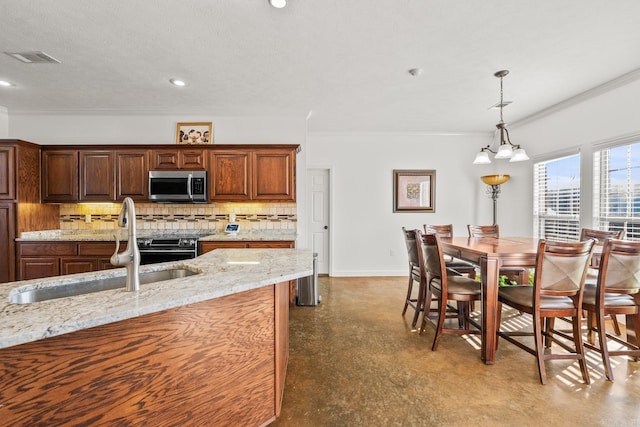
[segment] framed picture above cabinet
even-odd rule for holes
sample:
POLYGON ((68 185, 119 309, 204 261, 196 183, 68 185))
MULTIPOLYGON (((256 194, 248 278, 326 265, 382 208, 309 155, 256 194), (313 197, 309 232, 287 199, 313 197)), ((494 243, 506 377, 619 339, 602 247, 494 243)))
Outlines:
POLYGON ((212 122, 178 122, 176 130, 176 144, 213 144, 213 126, 212 122))

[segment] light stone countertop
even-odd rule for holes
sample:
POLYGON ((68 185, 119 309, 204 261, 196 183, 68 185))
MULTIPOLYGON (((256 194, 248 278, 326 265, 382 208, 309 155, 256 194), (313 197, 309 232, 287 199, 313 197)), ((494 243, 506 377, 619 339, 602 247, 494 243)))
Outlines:
MULTIPOLYGON (((296 241, 297 237, 296 232, 286 231, 241 231, 236 234, 202 230, 136 230, 137 237, 151 237, 159 235, 174 235, 179 236, 194 235, 199 236, 199 241, 296 241)), ((125 228, 114 230, 51 230, 32 232, 23 232, 16 241, 28 242, 29 241, 111 241, 115 242, 114 234, 118 235, 119 240, 124 241, 128 240, 128 233, 125 228)))
POLYGON ((258 288, 276 283, 313 275, 313 256, 310 250, 284 249, 219 249, 190 260, 163 263, 140 266, 140 273, 163 270, 170 268, 185 268, 202 273, 191 276, 141 285, 139 292, 127 292, 123 289, 102 291, 88 294, 26 304, 13 304, 9 302, 9 295, 14 288, 31 289, 74 283, 80 280, 109 278, 126 275, 125 268, 0 284, 0 349, 148 314, 258 288))

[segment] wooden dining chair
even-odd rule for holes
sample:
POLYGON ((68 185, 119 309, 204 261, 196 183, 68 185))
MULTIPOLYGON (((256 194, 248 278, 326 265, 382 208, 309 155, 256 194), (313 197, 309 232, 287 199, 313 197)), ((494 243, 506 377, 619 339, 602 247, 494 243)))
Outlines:
MULTIPOLYGON (((624 230, 603 230, 587 228, 581 228, 580 241, 583 241, 589 239, 594 239, 596 240, 594 252, 587 275, 586 283, 594 285, 598 277, 598 269, 602 253, 603 243, 607 238, 616 239, 622 239, 624 235, 624 230)), ((613 314, 609 316, 613 327, 614 333, 619 336, 621 335, 621 330, 616 316, 613 314)), ((594 335, 591 331, 588 335, 588 340, 592 345, 594 342, 594 335)))
MULTIPOLYGON (((447 256, 445 260, 446 267, 459 273, 468 275, 469 278, 475 279, 476 275, 476 267, 472 264, 466 261, 447 256)), ((424 224, 423 227, 425 233, 434 233, 441 237, 453 237, 453 224, 448 224, 438 225, 424 224)))
POLYGON ((581 327, 582 323, 582 309, 584 286, 587 270, 593 251, 595 240, 580 242, 554 242, 541 239, 538 245, 533 286, 520 286, 502 287, 498 289, 497 335, 535 356, 537 360, 539 379, 542 384, 546 383, 545 361, 556 359, 575 359, 579 361, 583 379, 586 384, 590 383, 584 352, 581 327), (503 304, 532 316, 533 332, 523 331, 506 331, 501 328, 501 311, 503 304), (552 320, 557 317, 570 318, 573 327, 571 336, 554 329, 552 320), (534 336, 534 347, 514 338, 519 336, 534 336), (568 352, 562 353, 552 353, 551 348, 552 343, 556 343, 568 352), (573 343, 573 348, 563 339, 570 338, 573 343), (548 344, 545 352, 543 336, 548 344))
MULTIPOLYGON (((418 230, 416 236, 419 242, 419 258, 422 275, 427 277, 425 297, 425 307, 430 307, 433 297, 437 303, 435 325, 436 329, 432 346, 432 351, 437 350, 441 336, 445 334, 480 334, 481 326, 470 318, 469 303, 481 300, 481 286, 479 282, 466 276, 447 270, 439 236, 435 233, 429 233, 423 234, 418 230), (444 327, 446 318, 457 318, 459 328, 444 327), (456 306, 449 305, 449 301, 456 301, 456 306), (477 329, 471 329, 472 325, 477 329), (463 317, 462 326, 460 321, 463 317)), ((425 311, 420 330, 420 335, 425 330, 430 311, 425 311)))
POLYGON ((421 269, 420 265, 418 241, 416 235, 417 230, 409 230, 402 226, 403 234, 406 246, 408 257, 408 262, 409 268, 407 292, 402 313, 403 317, 410 305, 414 310, 414 315, 412 321, 412 327, 416 327, 420 313, 424 311, 424 300, 426 281, 426 277, 421 274, 421 269), (415 297, 413 295, 413 286, 415 281, 419 284, 419 288, 415 297))
MULTIPOLYGON (((499 274, 501 276, 506 276, 509 281, 521 285, 527 285, 529 282, 529 269, 518 267, 506 267, 500 269, 499 274)), ((467 227, 469 237, 474 238, 490 237, 491 238, 499 238, 500 236, 498 224, 488 225, 469 225, 467 227)))
POLYGON ((467 224, 468 232, 469 237, 479 238, 484 237, 499 237, 499 224, 487 225, 475 225, 467 224))
POLYGON ((610 356, 628 355, 636 361, 640 358, 640 348, 637 343, 632 343, 627 340, 607 333, 605 318, 609 315, 614 317, 618 314, 633 316, 633 329, 636 339, 640 336, 640 242, 633 242, 616 239, 605 239, 603 247, 598 277, 595 285, 586 284, 583 299, 582 308, 587 311, 589 332, 597 331, 599 345, 595 346, 589 343, 584 343, 587 348, 598 351, 601 355, 607 380, 614 381, 610 360, 610 356), (627 349, 618 350, 608 350, 608 340, 612 340, 627 349), (595 316, 595 328, 592 320, 595 316))

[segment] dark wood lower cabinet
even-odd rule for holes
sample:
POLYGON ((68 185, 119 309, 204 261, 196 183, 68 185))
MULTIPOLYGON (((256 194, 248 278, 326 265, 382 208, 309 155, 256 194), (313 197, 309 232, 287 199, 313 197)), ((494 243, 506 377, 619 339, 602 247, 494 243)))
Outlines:
POLYGON ((45 425, 204 425, 210 426, 233 425, 253 426, 266 425, 279 416, 289 351, 288 320, 288 283, 284 282, 240 293, 49 338, 0 350, 0 360, 12 362, 3 364, 0 386, 2 425, 22 426, 45 425))
POLYGON ((75 257, 71 258, 60 258, 60 274, 63 275, 96 271, 98 270, 98 260, 94 258, 86 258, 75 257))
POLYGON ((115 267, 110 264, 110 257, 115 249, 115 243, 111 242, 43 242, 18 242, 17 246, 18 260, 18 275, 17 280, 24 280, 96 271, 115 267))
POLYGON ((60 275, 60 257, 30 257, 28 258, 19 258, 18 280, 28 280, 56 276, 60 275))

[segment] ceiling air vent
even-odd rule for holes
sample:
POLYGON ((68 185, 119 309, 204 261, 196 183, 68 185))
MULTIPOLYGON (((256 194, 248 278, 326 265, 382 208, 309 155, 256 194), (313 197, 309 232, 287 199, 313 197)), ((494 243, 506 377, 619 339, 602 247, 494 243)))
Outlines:
POLYGON ((6 54, 24 63, 32 64, 43 63, 60 63, 60 61, 41 51, 31 51, 29 52, 3 52, 6 54))

